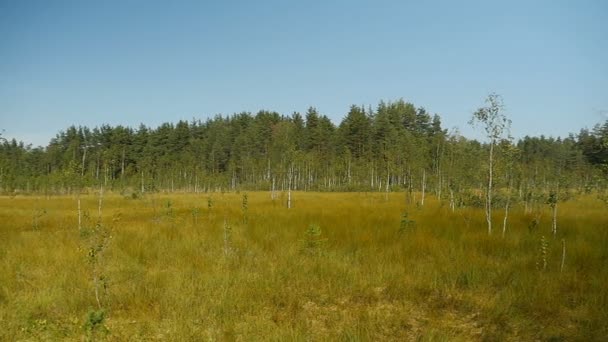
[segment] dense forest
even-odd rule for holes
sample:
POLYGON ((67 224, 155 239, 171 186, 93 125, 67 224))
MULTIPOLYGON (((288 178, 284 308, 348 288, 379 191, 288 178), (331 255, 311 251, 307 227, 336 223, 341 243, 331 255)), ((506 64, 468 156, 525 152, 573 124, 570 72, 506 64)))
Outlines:
MULTIPOLYGON (((2 139, 0 143, 0 191, 7 193, 23 192, 68 193, 102 185, 116 191, 146 192, 157 191, 185 191, 190 192, 248 190, 380 191, 403 191, 432 193, 441 198, 452 198, 483 188, 487 178, 487 157, 489 144, 465 138, 455 131, 449 132, 441 126, 441 118, 402 100, 392 102, 380 102, 376 108, 353 105, 338 126, 311 106, 305 114, 284 115, 271 111, 247 112, 226 116, 219 115, 211 119, 165 123, 155 128, 140 125, 137 129, 122 126, 80 127, 72 126, 61 132, 45 147, 33 147, 17 141, 2 139)), ((517 141, 507 138, 497 142, 493 184, 499 189, 512 188, 522 198, 534 192, 544 193, 552 189, 592 190, 604 183, 608 162, 608 121, 589 130, 584 129, 565 138, 539 137, 525 137, 517 141)))

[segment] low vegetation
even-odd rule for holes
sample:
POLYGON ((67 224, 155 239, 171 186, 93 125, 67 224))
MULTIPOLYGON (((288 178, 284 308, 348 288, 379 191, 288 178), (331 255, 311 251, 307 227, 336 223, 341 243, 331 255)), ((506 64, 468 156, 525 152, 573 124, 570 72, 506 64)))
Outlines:
MULTIPOLYGON (((428 196, 423 206, 402 193, 334 193, 292 192, 290 210, 287 206, 287 193, 252 192, 240 193, 105 195, 101 201, 98 193, 80 194, 80 220, 76 196, 16 196, 0 198, 0 340, 304 340, 533 341, 600 340, 608 336, 608 238, 606 204, 593 195, 581 195, 559 204, 557 215, 559 229, 553 235, 551 206, 543 204, 529 211, 522 202, 511 205, 506 233, 488 234, 484 207, 456 207, 428 196)), ((502 209, 496 208, 495 226, 502 225, 502 209)))

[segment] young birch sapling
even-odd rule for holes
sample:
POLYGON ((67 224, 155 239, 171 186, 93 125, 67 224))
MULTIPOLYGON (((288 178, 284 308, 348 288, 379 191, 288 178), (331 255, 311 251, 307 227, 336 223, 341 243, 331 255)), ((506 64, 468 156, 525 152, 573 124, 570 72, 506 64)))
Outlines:
POLYGON ((489 143, 488 174, 485 203, 485 211, 488 230, 488 234, 492 234, 492 206, 494 178, 495 150, 496 143, 506 134, 508 137, 511 121, 503 114, 504 108, 503 99, 499 94, 491 93, 485 100, 487 106, 479 108, 473 115, 469 123, 473 126, 478 123, 482 125, 489 143))

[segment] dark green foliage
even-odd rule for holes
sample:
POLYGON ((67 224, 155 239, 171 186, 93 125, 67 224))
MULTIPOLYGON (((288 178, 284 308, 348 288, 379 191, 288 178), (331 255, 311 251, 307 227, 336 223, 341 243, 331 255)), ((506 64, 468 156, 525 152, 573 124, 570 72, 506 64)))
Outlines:
POLYGON ((93 310, 89 311, 85 320, 84 329, 86 333, 89 340, 95 340, 95 336, 100 333, 105 335, 108 331, 107 327, 103 324, 106 318, 106 314, 105 310, 101 309, 99 310, 93 310))
MULTIPOLYGON (((426 174, 426 190, 437 195, 479 188, 485 172, 480 161, 487 153, 488 145, 463 138, 456 131, 449 134, 441 127, 441 118, 402 100, 391 102, 380 102, 376 108, 353 105, 338 126, 312 106, 304 115, 297 113, 287 116, 272 111, 260 111, 255 114, 245 112, 227 116, 217 116, 203 121, 197 120, 163 124, 155 128, 142 125, 136 130, 128 127, 103 125, 93 128, 72 126, 61 132, 44 147, 34 147, 15 140, 0 139, 0 192, 14 194, 18 192, 70 193, 102 184, 109 190, 121 190, 134 199, 147 192, 156 191, 220 192, 225 191, 270 189, 274 180, 277 189, 284 189, 291 178, 293 190, 347 191, 398 190, 421 191, 422 173, 426 174)), ((606 185, 604 171, 608 172, 608 122, 585 131, 567 138, 525 137, 514 145, 508 142, 498 143, 496 188, 503 187, 508 180, 516 188, 547 191, 549 183, 575 189, 597 189, 606 185)))
POLYGON ((47 214, 46 209, 36 209, 32 217, 32 230, 38 230, 40 227, 40 219, 45 215, 47 214))
POLYGON ((549 194, 549 195, 546 202, 548 204, 553 208, 557 205, 558 201, 558 197, 557 192, 553 191, 552 190, 549 194))
POLYGON ((243 219, 243 223, 246 224, 248 223, 248 197, 247 193, 244 193, 242 199, 242 205, 243 219))
POLYGON ((174 213, 173 204, 171 200, 167 200, 165 207, 165 214, 168 218, 172 218, 174 217, 174 213))
POLYGON ((528 229, 530 233, 532 233, 536 232, 540 223, 540 218, 538 217, 533 217, 528 224, 528 229))
POLYGON ((401 217, 400 225, 399 230, 399 234, 403 234, 406 233, 411 230, 415 227, 415 221, 409 218, 408 213, 404 212, 401 217))
POLYGON ((320 226, 316 224, 310 224, 306 231, 304 240, 302 240, 302 249, 304 253, 311 255, 318 255, 322 254, 324 245, 327 240, 321 237, 322 235, 322 231, 320 226))
POLYGON ((191 213, 193 221, 193 224, 195 227, 198 223, 198 219, 200 215, 201 211, 200 208, 196 207, 197 208, 192 208, 191 213))

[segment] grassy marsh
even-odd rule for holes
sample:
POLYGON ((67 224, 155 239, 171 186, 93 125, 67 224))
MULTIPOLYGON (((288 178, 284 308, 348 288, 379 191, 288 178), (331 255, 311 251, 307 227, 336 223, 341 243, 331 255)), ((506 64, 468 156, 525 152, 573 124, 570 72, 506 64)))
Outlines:
MULTIPOLYGON (((404 193, 317 193, 293 192, 292 209, 285 208, 286 194, 272 201, 268 192, 248 192, 246 212, 243 208, 243 193, 179 194, 149 194, 135 199, 111 194, 104 197, 101 223, 110 234, 97 270, 104 278, 100 301, 107 315, 103 322, 104 329, 93 336, 84 329, 88 312, 97 308, 91 265, 86 259, 91 237, 78 229, 76 197, 0 197, 0 340, 81 340, 89 338, 119 340, 410 340, 422 341, 525 340, 600 340, 608 335, 608 221, 605 204, 590 196, 577 198, 560 204, 558 237, 552 237, 549 207, 542 208, 540 224, 534 229, 529 228, 532 217, 516 206, 510 214, 508 231, 504 239, 498 231, 488 237, 483 209, 465 208, 454 211, 431 198, 422 206, 407 202, 404 193), (561 271, 562 239, 566 242, 566 260, 561 271), (405 212, 412 223, 402 230, 401 221, 405 212), (542 235, 546 240, 546 254, 540 252, 542 235), (546 269, 538 266, 545 258, 546 269)), ((97 220, 98 198, 92 194, 82 196, 83 230, 92 230, 97 220)), ((497 209, 495 219, 502 223, 501 211, 497 209)))

